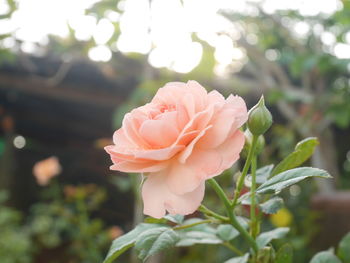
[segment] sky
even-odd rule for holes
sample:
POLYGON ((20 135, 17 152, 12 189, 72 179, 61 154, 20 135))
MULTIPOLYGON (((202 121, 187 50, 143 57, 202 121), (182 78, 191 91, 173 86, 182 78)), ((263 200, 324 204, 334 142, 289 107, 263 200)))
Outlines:
MULTIPOLYGON (((23 52, 32 53, 40 53, 36 44, 45 45, 48 41, 49 34, 65 38, 69 33, 69 26, 75 30, 75 37, 82 41, 94 38, 96 46, 91 48, 88 53, 89 58, 94 61, 107 62, 112 58, 112 51, 120 51, 126 53, 133 52, 147 54, 151 65, 160 68, 164 67, 181 73, 185 73, 190 71, 199 64, 203 51, 202 45, 191 37, 193 32, 197 33, 199 38, 208 42, 215 50, 215 56, 217 63, 215 70, 218 75, 223 74, 228 65, 236 65, 238 71, 242 67, 245 57, 245 51, 235 45, 235 38, 240 38, 241 30, 218 13, 219 10, 228 10, 252 15, 257 14, 257 10, 251 6, 248 2, 260 2, 265 12, 272 13, 278 10, 297 10, 301 15, 312 16, 320 14, 331 15, 342 7, 340 0, 195 0, 182 0, 183 4, 178 0, 153 0, 150 5, 148 0, 127 0, 119 2, 118 8, 125 11, 121 14, 114 10, 110 10, 105 13, 105 18, 98 21, 93 15, 85 15, 85 10, 99 0, 17 0, 19 7, 10 18, 0 20, 0 34, 13 33, 13 37, 9 37, 0 43, 4 47, 14 46, 14 38, 23 41, 21 48, 23 52), (113 36, 114 29, 113 22, 120 22, 121 36, 117 39, 112 39, 112 47, 106 44, 113 36), (221 34, 221 32, 230 32, 231 37, 221 34)), ((323 32, 322 28, 316 29, 303 22, 293 24, 293 30, 299 37, 303 37, 311 30, 319 30, 323 43, 332 47, 332 53, 341 58, 350 58, 350 33, 347 39, 348 43, 337 43, 334 35, 330 32, 323 32)), ((0 0, 0 15, 7 12, 7 5, 5 0, 0 0)), ((271 51, 266 54, 271 60, 276 59, 277 54, 271 51)), ((252 43, 256 40, 253 34, 250 39, 252 43)))

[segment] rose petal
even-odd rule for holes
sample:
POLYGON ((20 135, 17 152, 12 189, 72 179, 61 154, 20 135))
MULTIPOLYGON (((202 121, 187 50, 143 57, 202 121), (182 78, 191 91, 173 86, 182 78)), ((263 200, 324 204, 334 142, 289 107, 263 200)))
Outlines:
POLYGON ((142 138, 153 148, 161 148, 168 147, 175 142, 179 134, 177 127, 177 122, 176 118, 177 116, 176 112, 169 112, 161 115, 160 119, 152 120, 148 120, 144 121, 140 128, 139 133, 142 138))
POLYGON ((162 218, 166 214, 166 210, 173 214, 180 214, 185 215, 190 214, 196 211, 204 197, 204 188, 205 190, 204 182, 196 189, 192 192, 181 195, 176 195, 169 190, 166 183, 166 174, 160 172, 149 175, 143 185, 142 190, 142 196, 144 204, 144 214, 146 214, 156 218, 162 218))
POLYGON ((183 144, 183 142, 188 140, 191 135, 189 134, 195 133, 199 134, 201 129, 204 129, 207 125, 211 118, 213 113, 213 108, 211 107, 204 111, 196 114, 193 119, 191 119, 180 133, 177 139, 174 143, 173 145, 179 145, 183 144))
POLYGON ((135 160, 135 158, 132 154, 128 154, 119 152, 119 149, 115 146, 117 145, 110 145, 105 147, 104 146, 104 150, 111 156, 112 160, 115 158, 119 161, 121 160, 126 161, 130 160, 131 161, 135 160))
POLYGON ((185 164, 181 163, 177 161, 173 161, 169 166, 167 174, 167 183, 170 190, 175 194, 179 195, 191 192, 199 186, 206 178, 214 176, 220 174, 223 170, 221 169, 223 158, 217 151, 213 150, 206 151, 202 151, 198 149, 194 149, 192 153, 188 159, 187 159, 185 164))
POLYGON ((221 95, 218 91, 214 90, 209 93, 208 94, 208 98, 207 96, 208 101, 208 105, 215 104, 220 104, 225 103, 225 99, 222 94, 221 95))
POLYGON ((240 127, 246 122, 248 118, 248 114, 246 104, 244 100, 241 97, 237 96, 230 95, 227 99, 227 103, 230 107, 230 108, 234 110, 234 116, 236 121, 235 122, 235 126, 234 128, 236 129, 240 127))
POLYGON ((120 161, 110 166, 110 169, 113 170, 130 173, 140 173, 153 172, 157 172, 165 168, 166 168, 167 164, 166 162, 150 162, 152 161, 146 162, 136 162, 124 161, 120 161))
POLYGON ((197 145, 203 149, 214 148, 218 146, 224 142, 227 138, 227 136, 243 125, 246 121, 248 117, 247 109, 245 103, 242 98, 238 96, 234 96, 230 95, 227 100, 226 103, 222 109, 214 115, 215 117, 214 121, 212 122, 213 128, 205 134, 198 143, 197 145))
POLYGON ((165 203, 165 207, 169 212, 171 214, 175 214, 188 215, 194 213, 198 208, 203 200, 204 196, 205 188, 205 182, 202 182, 194 191, 187 193, 183 195, 174 195, 170 200, 165 203))
POLYGON ((196 81, 191 80, 187 82, 188 89, 195 99, 194 101, 195 105, 195 112, 199 112, 204 110, 207 104, 207 93, 206 89, 202 86, 196 81))
POLYGON ((190 165, 186 165, 176 161, 173 161, 170 165, 166 172, 167 173, 166 182, 171 192, 177 195, 182 195, 186 193, 191 192, 199 186, 202 182, 203 174, 198 167, 191 167, 190 165))
POLYGON ((178 82, 171 82, 169 83, 168 83, 163 87, 158 90, 151 103, 170 105, 170 104, 175 105, 179 100, 187 90, 187 88, 186 83, 178 82))
POLYGON ((235 112, 232 110, 224 110, 214 116, 216 117, 215 118, 211 124, 212 128, 206 132, 206 133, 200 140, 197 145, 198 147, 206 149, 209 148, 214 148, 218 146, 224 142, 227 138, 235 121, 234 114, 235 112))
POLYGON ((136 158, 140 158, 148 160, 159 160, 159 161, 163 160, 167 160, 171 158, 180 151, 186 147, 182 145, 177 145, 175 146, 174 146, 162 149, 149 150, 139 151, 135 151, 134 155, 136 158))
POLYGON ((131 113, 127 113, 129 114, 126 114, 123 120, 122 126, 124 131, 124 134, 128 139, 132 143, 140 148, 150 148, 150 145, 138 134, 139 127, 136 126, 136 120, 135 113, 132 115, 131 113))
POLYGON ((136 148, 139 146, 136 144, 126 136, 123 128, 119 128, 121 129, 116 130, 113 135, 113 142, 118 149, 125 149, 136 148))
POLYGON ((232 134, 224 143, 217 148, 215 149, 222 155, 223 159, 221 170, 225 170, 229 168, 239 159, 239 155, 241 151, 243 148, 245 141, 244 133, 242 131, 238 130, 232 134))
POLYGON ((186 109, 184 105, 178 102, 176 105, 176 110, 177 114, 176 116, 178 129, 181 130, 182 130, 189 121, 189 116, 186 109))
POLYGON ((224 159, 220 152, 219 152, 215 149, 206 150, 202 150, 197 148, 195 148, 192 153, 190 157, 187 159, 186 164, 192 167, 198 167, 202 173, 202 180, 207 178, 210 177, 221 174, 225 169, 222 168, 223 161, 224 159))
POLYGON ((192 151, 196 144, 200 139, 207 131, 208 130, 212 128, 212 126, 208 126, 197 135, 198 136, 194 138, 183 151, 179 154, 179 158, 178 159, 180 163, 185 163, 188 157, 191 155, 192 151))
POLYGON ((151 160, 152 161, 162 161, 167 160, 171 158, 177 153, 186 147, 183 145, 177 145, 170 147, 162 149, 148 150, 132 150, 128 152, 121 152, 123 153, 118 152, 118 150, 114 145, 110 145, 105 147, 106 152, 110 154, 113 161, 114 157, 116 160, 115 162, 119 161, 123 161, 142 162, 151 160))
POLYGON ((182 97, 181 102, 184 107, 185 110, 190 119, 193 118, 193 117, 196 113, 195 100, 192 94, 188 93, 187 93, 182 97))
POLYGON ((197 137, 200 132, 201 131, 196 130, 183 134, 180 136, 179 137, 176 143, 178 145, 182 145, 187 146, 193 139, 197 137))

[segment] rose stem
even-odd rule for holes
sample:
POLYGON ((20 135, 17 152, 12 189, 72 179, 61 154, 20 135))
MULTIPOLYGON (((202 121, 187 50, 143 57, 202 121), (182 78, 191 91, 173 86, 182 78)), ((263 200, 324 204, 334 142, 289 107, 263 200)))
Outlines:
POLYGON ((247 174, 255 152, 255 150, 257 143, 258 137, 254 135, 253 136, 252 143, 250 148, 248 154, 241 176, 239 178, 236 189, 234 195, 234 199, 233 199, 231 207, 233 208, 237 205, 238 199, 241 193, 243 187, 244 181, 245 178, 247 174))
POLYGON ((213 217, 222 221, 225 222, 229 221, 229 218, 218 214, 204 206, 205 205, 201 205, 198 210, 199 211, 206 215, 210 217, 213 217))
MULTIPOLYGON (((201 205, 198 210, 207 216, 216 218, 223 222, 229 222, 229 218, 227 217, 225 217, 216 213, 203 205, 201 205)), ((230 243, 229 242, 225 242, 225 243, 221 244, 226 247, 235 253, 240 256, 243 256, 243 252, 242 252, 236 247, 230 243)))
POLYGON ((251 195, 251 204, 250 208, 251 224, 251 234, 254 239, 256 238, 257 234, 257 228, 258 230, 257 222, 258 224, 256 213, 256 197, 255 193, 256 189, 256 175, 257 159, 255 155, 254 154, 251 165, 251 191, 250 189, 251 195))
POLYGON ((214 223, 214 221, 209 219, 208 220, 204 220, 194 223, 186 225, 178 226, 173 228, 174 230, 178 230, 183 229, 190 228, 197 225, 209 223, 214 223))
POLYGON ((217 182, 212 178, 211 178, 207 180, 211 186, 215 191, 221 200, 224 204, 226 209, 226 211, 230 220, 231 225, 237 229, 240 233, 246 240, 254 250, 255 254, 257 254, 258 250, 257 244, 255 240, 251 237, 247 231, 241 226, 233 212, 230 201, 229 200, 223 190, 217 182))
POLYGON ((240 256, 242 256, 245 254, 242 252, 237 248, 230 243, 228 242, 226 242, 221 245, 223 245, 231 250, 235 253, 240 256))

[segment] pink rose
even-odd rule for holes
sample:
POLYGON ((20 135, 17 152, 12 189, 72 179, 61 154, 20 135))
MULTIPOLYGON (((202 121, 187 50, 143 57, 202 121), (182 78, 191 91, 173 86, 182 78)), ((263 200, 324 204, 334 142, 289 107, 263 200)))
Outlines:
POLYGON ((197 81, 190 81, 186 83, 169 83, 159 90, 151 102, 133 110, 124 117, 122 127, 113 134, 114 145, 106 146, 105 150, 110 154, 113 164, 110 168, 119 171, 144 173, 146 178, 142 188, 142 194, 144 205, 144 213, 156 218, 164 217, 166 210, 171 214, 180 214, 185 215, 193 213, 199 206, 204 196, 205 180, 220 174, 226 169, 230 168, 237 160, 244 144, 244 135, 239 129, 247 120, 247 109, 244 100, 240 97, 231 95, 226 99, 216 91, 207 92, 197 81))

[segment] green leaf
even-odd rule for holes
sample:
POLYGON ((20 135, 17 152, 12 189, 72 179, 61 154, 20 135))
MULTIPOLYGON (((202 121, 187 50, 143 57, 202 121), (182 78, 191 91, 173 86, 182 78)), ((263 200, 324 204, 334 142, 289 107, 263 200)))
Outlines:
POLYGON ((244 205, 249 204, 250 204, 250 192, 247 192, 245 193, 239 197, 238 202, 239 203, 246 204, 244 205))
MULTIPOLYGON (((261 184, 265 182, 270 176, 271 172, 273 169, 274 165, 272 164, 259 168, 256 172, 256 182, 257 184, 261 184)), ((249 173, 245 179, 245 185, 249 187, 251 186, 251 176, 249 173)))
POLYGON ((246 254, 240 257, 238 257, 232 258, 224 262, 225 263, 247 263, 249 258, 249 253, 246 253, 246 254))
POLYGON ((184 220, 184 216, 182 215, 168 215, 164 216, 165 220, 166 218, 167 220, 177 224, 182 224, 184 220))
POLYGON ((247 218, 239 216, 236 217, 236 218, 239 223, 243 228, 248 229, 250 221, 249 223, 249 220, 247 218))
POLYGON ((337 253, 338 257, 344 262, 350 262, 350 233, 349 233, 340 241, 337 253))
POLYGON ((263 213, 268 214, 273 214, 277 213, 277 211, 281 209, 283 205, 283 199, 279 197, 273 197, 273 198, 267 201, 262 204, 260 204, 260 207, 263 213))
POLYGON ((219 236, 222 240, 226 241, 229 241, 233 239, 239 235, 239 232, 232 226, 228 224, 221 224, 223 225, 219 225, 219 226, 217 229, 217 236, 219 236))
MULTIPOLYGON (((238 202, 242 204, 243 205, 251 205, 251 192, 248 192, 244 194, 238 199, 238 202)), ((256 194, 255 196, 255 200, 256 204, 259 204, 261 202, 261 198, 260 195, 256 194)))
POLYGON ((155 228, 147 230, 138 236, 135 243, 135 247, 138 252, 138 256, 141 260, 145 261, 148 257, 160 251, 171 247, 175 245, 178 241, 180 239, 178 234, 172 229, 168 227, 158 227, 160 228, 155 228))
POLYGON ((292 263, 293 261, 293 249, 291 245, 287 244, 285 244, 279 249, 276 255, 276 258, 274 263, 292 263))
POLYGON ((334 254, 333 252, 329 251, 323 251, 318 253, 311 259, 310 263, 342 263, 334 254))
POLYGON ((319 143, 316 137, 310 137, 301 141, 296 145, 295 150, 279 163, 273 170, 270 176, 270 178, 284 171, 297 167, 303 163, 311 157, 315 149, 315 148, 319 143))
POLYGON ((180 241, 177 242, 176 246, 180 247, 183 246, 191 246, 197 244, 219 244, 224 242, 213 233, 204 232, 198 231, 186 231, 188 232, 183 231, 180 235, 180 241))
POLYGON ((132 247, 134 244, 138 236, 145 231, 151 229, 160 227, 160 225, 154 224, 146 224, 144 223, 137 226, 132 230, 124 235, 119 237, 113 241, 110 249, 103 263, 109 263, 113 262, 113 260, 117 258, 128 249, 132 247))
POLYGON ((256 182, 259 184, 261 184, 265 182, 270 175, 274 167, 274 165, 272 164, 259 168, 256 172, 256 182))
POLYGON ((271 231, 260 234, 257 238, 257 242, 259 249, 265 247, 271 240, 276 239, 282 238, 289 232, 289 228, 283 227, 281 228, 277 228, 271 231))
POLYGON ((263 184, 257 188, 257 193, 261 194, 264 193, 277 193, 285 188, 297 183, 307 178, 311 177, 332 178, 326 171, 316 168, 308 167, 300 167, 283 172, 271 178, 263 184))

